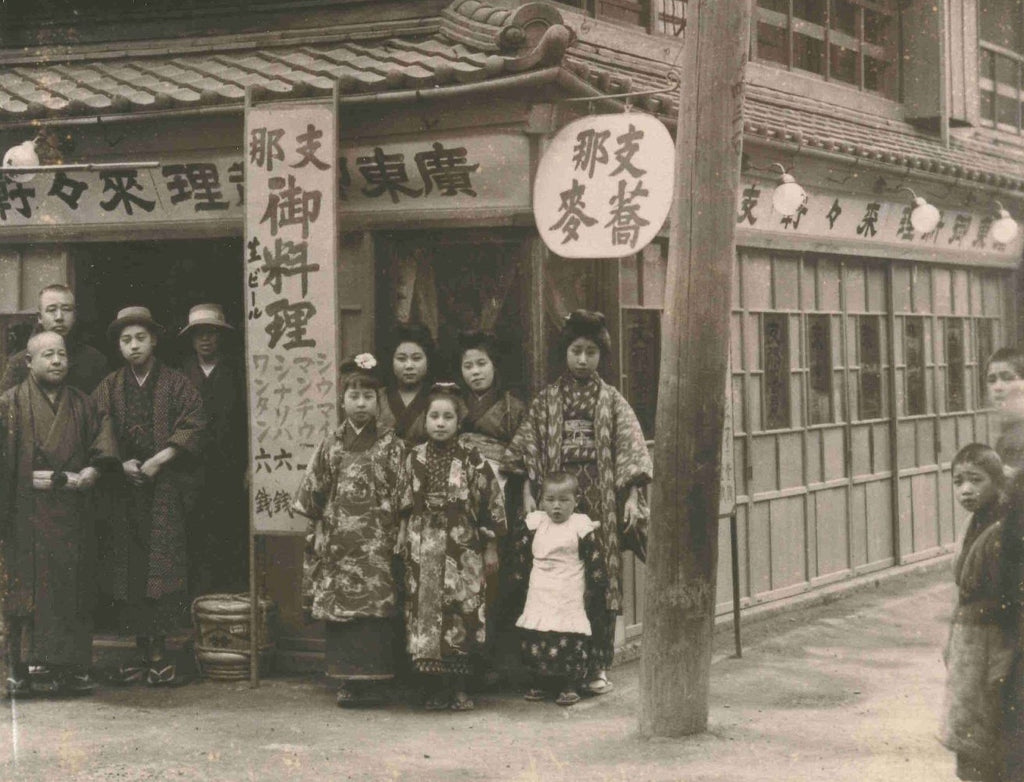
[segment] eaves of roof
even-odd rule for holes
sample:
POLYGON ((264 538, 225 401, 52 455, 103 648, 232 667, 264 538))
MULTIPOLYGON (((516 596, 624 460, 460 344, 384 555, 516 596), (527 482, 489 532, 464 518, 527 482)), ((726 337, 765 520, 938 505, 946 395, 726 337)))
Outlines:
POLYGON ((978 135, 951 135, 948 146, 937 136, 907 123, 854 114, 809 98, 805 98, 754 85, 747 85, 744 109, 744 137, 747 142, 783 146, 790 150, 847 161, 852 165, 865 165, 872 168, 899 170, 910 175, 976 185, 1021 196, 1024 191, 1024 152, 1005 145, 998 145, 978 135))

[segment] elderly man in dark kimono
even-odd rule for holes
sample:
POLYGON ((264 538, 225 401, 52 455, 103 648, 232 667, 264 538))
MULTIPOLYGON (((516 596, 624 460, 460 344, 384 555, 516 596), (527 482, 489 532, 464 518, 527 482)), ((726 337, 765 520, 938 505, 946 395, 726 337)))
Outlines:
POLYGON ((43 331, 29 339, 27 353, 28 379, 0 395, 0 538, 5 569, 3 588, 3 614, 7 629, 8 694, 16 696, 33 692, 90 692, 95 686, 88 672, 92 650, 91 601, 94 585, 95 531, 86 493, 94 486, 104 462, 117 465, 118 458, 110 421, 83 392, 66 384, 69 360, 62 335, 43 331))
POLYGON ((198 389, 181 373, 156 359, 154 352, 161 329, 146 307, 133 306, 121 310, 107 332, 116 341, 127 365, 107 376, 93 394, 100 410, 110 416, 121 453, 124 474, 109 523, 106 555, 113 599, 120 610, 122 630, 136 636, 141 658, 137 664, 123 666, 119 672, 122 683, 174 684, 180 681, 175 665, 165 660, 165 637, 183 623, 187 598, 187 517, 193 509, 201 481, 200 458, 204 448, 207 421, 198 389))

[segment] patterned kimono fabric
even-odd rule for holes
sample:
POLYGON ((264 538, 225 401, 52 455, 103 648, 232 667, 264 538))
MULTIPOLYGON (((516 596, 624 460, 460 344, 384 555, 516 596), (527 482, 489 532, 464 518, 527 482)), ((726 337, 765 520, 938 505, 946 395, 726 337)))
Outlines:
MULTIPOLYGON (((500 469, 504 454, 526 411, 525 405, 507 391, 501 391, 496 381, 484 394, 478 395, 468 389, 465 394, 468 412, 462 423, 459 441, 468 448, 476 448, 492 468, 503 491, 507 521, 510 533, 522 527, 522 475, 507 475, 500 469)), ((503 598, 512 589, 511 570, 502 564, 497 574, 487 580, 486 600, 487 606, 487 657, 493 659, 498 651, 495 646, 501 628, 511 629, 517 615, 503 598)), ((499 540, 499 559, 503 564, 509 557, 508 545, 514 541, 515 533, 499 540)))
POLYGON ((0 397, 0 558, 7 566, 0 569, 4 613, 11 630, 12 656, 28 664, 89 666, 92 657, 91 612, 95 591, 95 520, 90 495, 66 489, 40 490, 32 488, 32 471, 80 472, 89 465, 118 464, 118 455, 109 418, 100 415, 91 399, 78 389, 65 385, 52 404, 32 377, 0 397))
POLYGON ((404 530, 400 546, 404 564, 407 647, 414 671, 426 674, 470 674, 486 640, 483 550, 487 540, 506 534, 506 522, 501 494, 493 472, 480 454, 452 441, 442 444, 430 440, 414 448, 406 458, 400 481, 400 497, 404 530))
POLYGON ((306 540, 302 592, 313 619, 325 620, 326 672, 329 677, 349 681, 385 681, 394 677, 396 593, 392 567, 398 528, 392 493, 395 486, 403 452, 401 441, 388 431, 380 432, 375 421, 370 421, 359 432, 346 420, 337 431, 324 439, 313 454, 294 500, 293 508, 310 519, 306 540))
POLYGON ((525 531, 515 542, 509 564, 521 589, 528 584, 528 598, 517 624, 520 628, 522 662, 536 677, 561 679, 569 688, 578 688, 588 673, 592 631, 605 617, 604 597, 607 583, 604 555, 593 522, 581 514, 575 514, 560 525, 554 525, 544 513, 534 513, 527 518, 525 531))
POLYGON ((1002 692, 1013 661, 1013 648, 1006 624, 1007 615, 1001 601, 1000 556, 1002 533, 1001 508, 994 504, 988 508, 980 509, 973 515, 954 566, 954 577, 958 587, 958 603, 952 619, 945 657, 947 668, 944 720, 940 737, 944 745, 956 753, 958 778, 996 782, 999 778, 999 759, 1003 756, 1002 723, 1002 692))
POLYGON ((622 394, 596 376, 581 380, 567 374, 541 391, 533 401, 506 454, 503 468, 510 473, 526 473, 536 497, 545 475, 553 471, 564 470, 574 475, 579 483, 580 499, 577 509, 599 524, 598 534, 604 554, 608 578, 605 600, 605 616, 594 623, 590 659, 592 670, 610 667, 614 654, 615 617, 622 612, 622 561, 618 525, 624 499, 630 487, 637 486, 642 526, 647 524, 646 486, 651 479, 653 467, 643 434, 635 414, 622 394))
POLYGON ((397 388, 391 387, 386 389, 384 402, 381 406, 378 422, 381 427, 391 429, 409 445, 415 445, 426 441, 425 417, 429 392, 429 384, 425 382, 416 395, 406 406, 397 388))
POLYGON ((141 387, 128 367, 110 374, 93 393, 101 410, 109 410, 124 462, 133 458, 143 462, 172 444, 179 452, 174 461, 164 467, 154 481, 138 487, 120 478, 107 534, 106 568, 118 610, 122 631, 141 637, 162 637, 185 625, 187 598, 187 573, 186 526, 188 514, 193 511, 201 477, 198 460, 205 442, 206 420, 199 392, 183 374, 157 361, 141 387))

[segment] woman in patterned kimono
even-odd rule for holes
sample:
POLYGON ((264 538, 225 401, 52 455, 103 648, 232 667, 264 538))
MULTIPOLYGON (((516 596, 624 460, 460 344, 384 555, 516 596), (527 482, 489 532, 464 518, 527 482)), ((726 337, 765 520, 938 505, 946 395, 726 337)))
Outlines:
POLYGON ((435 352, 434 340, 427 326, 415 323, 397 325, 390 353, 393 382, 387 387, 379 418, 381 425, 392 430, 409 445, 421 444, 426 438, 424 423, 427 398, 430 388, 429 379, 433 370, 432 363, 435 352))
POLYGON ((508 472, 526 474, 523 492, 524 511, 528 513, 536 508, 536 494, 548 473, 563 470, 577 477, 580 494, 579 510, 599 524, 598 533, 605 555, 609 581, 604 603, 608 616, 593 637, 589 657, 591 668, 586 689, 593 694, 603 694, 613 689, 606 672, 613 659, 615 618, 622 610, 622 533, 646 528, 648 514, 646 487, 652 478, 653 466, 637 416, 623 396, 600 378, 597 371, 601 360, 610 353, 610 337, 602 314, 579 309, 568 316, 561 338, 566 358, 566 372, 537 395, 507 451, 503 468, 508 472))
POLYGON ((313 619, 325 621, 326 676, 340 683, 336 698, 338 706, 369 705, 381 702, 379 684, 393 679, 394 617, 398 609, 392 567, 398 524, 391 495, 401 463, 402 442, 377 423, 379 380, 374 356, 365 352, 341 364, 344 419, 336 431, 325 437, 314 452, 294 499, 293 508, 309 519, 302 579, 303 600, 313 619))
MULTIPOLYGON (((502 490, 509 528, 514 529, 521 518, 522 477, 517 475, 509 476, 499 471, 504 454, 526 411, 525 405, 503 387, 497 365, 502 350, 495 334, 479 331, 465 331, 458 334, 460 370, 468 411, 462 423, 460 443, 480 452, 494 471, 502 490)), ((487 658, 492 666, 487 675, 489 683, 494 684, 500 678, 497 641, 500 627, 511 631, 516 615, 506 610, 507 602, 503 598, 512 588, 507 569, 501 566, 498 573, 488 579, 486 594, 487 614, 487 658)), ((506 539, 499 543, 499 560, 504 561, 506 539)))
POLYGON ((466 408, 454 384, 437 384, 429 394, 426 418, 427 442, 413 447, 407 456, 398 482, 402 521, 401 554, 404 564, 407 648, 414 671, 434 679, 426 704, 427 710, 473 710, 474 703, 466 694, 465 679, 470 673, 486 639, 485 576, 496 571, 498 565, 496 539, 507 531, 503 503, 495 475, 482 456, 457 441, 459 422, 466 408))

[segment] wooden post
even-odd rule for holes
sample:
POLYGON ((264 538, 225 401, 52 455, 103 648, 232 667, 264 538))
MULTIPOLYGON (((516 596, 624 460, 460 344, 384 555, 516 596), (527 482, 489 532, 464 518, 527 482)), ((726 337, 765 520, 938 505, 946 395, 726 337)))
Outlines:
POLYGON ((720 466, 726 369, 729 347, 730 304, 742 132, 743 69, 748 48, 751 0, 690 0, 687 4, 677 139, 676 211, 671 240, 666 310, 664 314, 654 456, 655 465, 642 649, 640 735, 673 737, 706 731, 716 585, 720 466))

